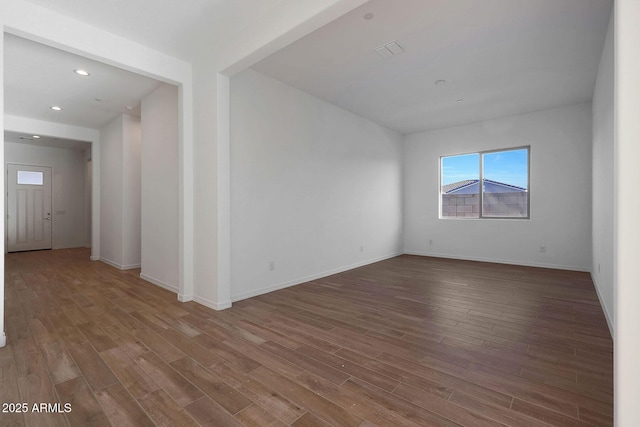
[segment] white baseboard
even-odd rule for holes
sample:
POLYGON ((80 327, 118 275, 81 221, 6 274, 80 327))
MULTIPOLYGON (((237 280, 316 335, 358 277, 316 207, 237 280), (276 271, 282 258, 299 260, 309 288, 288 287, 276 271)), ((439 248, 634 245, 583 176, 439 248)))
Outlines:
POLYGON ((99 261, 100 259, 100 257, 96 256, 90 256, 90 260, 93 261, 99 261))
POLYGON ((100 257, 99 260, 107 264, 120 270, 127 270, 139 268, 141 267, 141 264, 136 264, 122 265, 114 262, 103 257, 100 257))
POLYGON ((57 245, 54 247, 52 247, 53 250, 64 249, 70 249, 83 248, 87 247, 83 244, 73 244, 69 245, 57 245))
POLYGON ((1 332, 3 333, 0 336, 0 348, 4 347, 6 346, 7 338, 5 332, 1 332))
POLYGON ((125 265, 121 267, 121 270, 126 270, 137 269, 141 268, 141 264, 139 263, 135 264, 133 264, 125 265))
POLYGON ((398 252, 380 257, 329 270, 319 273, 300 278, 247 292, 235 295, 231 297, 231 302, 234 302, 260 295, 293 286, 315 280, 357 268, 374 263, 402 255, 402 252, 398 252))
POLYGON ((231 307, 232 305, 231 300, 219 303, 202 297, 194 296, 193 300, 199 304, 213 309, 217 311, 223 310, 231 307))
POLYGON ((600 305, 602 309, 613 341, 614 338, 614 333, 613 322, 605 304, 603 303, 603 299, 600 293, 598 284, 595 275, 591 272, 591 278, 594 284, 595 289, 599 300, 600 305))
POLYGON ((444 258, 461 260, 482 262, 524 266, 574 271, 585 272, 590 272, 590 268, 584 267, 571 266, 552 264, 531 262, 527 261, 519 261, 498 259, 494 259, 478 257, 472 257, 455 255, 413 251, 405 251, 404 254, 439 258, 444 258))
POLYGON ((194 296, 192 294, 188 295, 186 295, 178 293, 177 297, 178 301, 183 302, 187 302, 192 301, 194 300, 194 296))
POLYGON ((140 278, 153 284, 160 287, 170 291, 174 293, 178 294, 178 287, 175 286, 154 278, 142 273, 140 273, 140 278))
POLYGON ((110 260, 103 257, 100 257, 99 260, 104 263, 109 265, 115 268, 120 269, 120 265, 110 260))

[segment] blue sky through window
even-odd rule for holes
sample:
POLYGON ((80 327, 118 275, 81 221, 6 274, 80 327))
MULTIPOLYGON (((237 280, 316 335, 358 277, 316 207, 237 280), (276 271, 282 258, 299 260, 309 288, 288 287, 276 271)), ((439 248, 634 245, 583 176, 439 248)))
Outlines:
MULTIPOLYGON (((528 149, 522 149, 485 153, 483 154, 484 178, 524 188, 528 188, 528 149)), ((480 154, 475 153, 465 155, 442 157, 442 186, 452 183, 465 180, 479 179, 479 158, 480 154)))
POLYGON ((528 149, 519 149, 515 150, 487 153, 483 154, 483 178, 521 187, 527 189, 528 185, 528 162, 527 158, 528 154, 528 149))
POLYGON ((465 180, 479 179, 479 154, 469 154, 467 155, 451 156, 442 158, 442 185, 446 185, 452 183, 465 180))

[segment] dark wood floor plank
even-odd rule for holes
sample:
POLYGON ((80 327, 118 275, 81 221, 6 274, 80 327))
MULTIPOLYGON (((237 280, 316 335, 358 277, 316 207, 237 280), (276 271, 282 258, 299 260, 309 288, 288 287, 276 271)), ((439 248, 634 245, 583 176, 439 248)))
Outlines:
MULTIPOLYGON (((17 374, 13 357, 11 345, 0 348, 0 403, 5 404, 23 403, 23 400, 20 395, 16 395, 15 391, 18 390, 18 385, 17 374)), ((13 411, 9 411, 2 414, 2 423, 6 423, 7 426, 20 426, 25 424, 23 412, 13 411)))
POLYGON ((449 401, 463 407, 476 412, 484 414, 490 418, 509 426, 528 427, 543 427, 548 424, 514 411, 510 409, 510 405, 506 407, 497 404, 493 404, 462 392, 456 391, 449 399, 449 401))
POLYGON ((230 426, 235 427, 239 427, 243 424, 207 396, 203 396, 184 408, 196 421, 200 426, 223 427, 230 426))
POLYGON ((203 393, 193 383, 189 381, 158 356, 152 352, 148 352, 134 358, 135 363, 159 386, 176 402, 181 406, 185 406, 202 397, 203 393))
POLYGON ((119 382, 95 392, 96 398, 103 409, 105 414, 113 426, 150 427, 155 425, 135 400, 119 382))
POLYGON ((315 415, 311 413, 307 412, 301 417, 292 424, 292 426, 297 427, 329 427, 332 425, 327 422, 323 420, 315 415))
POLYGON ((111 371, 115 374, 119 381, 133 397, 140 398, 152 392, 160 389, 160 386, 149 377, 125 352, 118 348, 113 348, 100 353, 100 356, 111 371))
POLYGON ((344 389, 309 373, 303 373, 297 377, 297 380, 314 392, 330 401, 377 425, 385 425, 415 427, 419 425, 412 421, 404 418, 389 410, 385 407, 370 399, 344 389))
POLYGON ((221 357, 226 361, 232 362, 238 366, 243 368, 247 373, 254 369, 262 365, 257 362, 223 343, 207 334, 208 333, 203 333, 193 339, 196 342, 210 351, 221 357))
POLYGON ((288 399, 276 390, 249 376, 243 371, 235 367, 230 363, 225 362, 217 365, 213 368, 217 374, 227 382, 232 385, 239 391, 263 408, 269 413, 281 420, 288 425, 293 422, 307 411, 296 403, 288 399))
POLYGON ((202 365, 206 367, 209 367, 224 360, 224 359, 200 345, 195 341, 188 338, 175 330, 166 330, 160 334, 164 339, 172 343, 183 352, 202 365))
POLYGON ((174 401, 162 390, 156 390, 138 399, 143 408, 156 425, 166 426, 197 427, 199 424, 186 410, 182 408, 174 401))
POLYGON ((32 412, 1 417, 0 425, 59 426, 245 425, 254 426, 357 425, 361 427, 435 425, 499 425, 535 427, 546 425, 613 425, 613 344, 592 280, 586 273, 415 256, 401 256, 235 303, 231 309, 217 312, 194 302, 180 303, 173 293, 140 279, 138 270, 123 271, 90 260, 86 249, 14 253, 6 255, 5 302, 7 346, 0 350, 0 395, 1 399, 54 404, 70 401, 74 408, 71 414, 32 412))
POLYGON ((94 392, 102 389, 118 382, 115 376, 100 357, 93 347, 88 343, 73 344, 68 347, 69 352, 79 368, 87 382, 94 392))
POLYGON ((61 341, 57 340, 40 344, 40 349, 48 369, 51 374, 51 377, 54 384, 57 384, 79 377, 81 373, 72 357, 68 354, 61 341))
POLYGON ((315 374, 336 384, 340 384, 350 378, 350 374, 343 372, 328 365, 314 358, 309 357, 304 354, 272 342, 267 341, 260 346, 273 354, 274 354, 306 370, 315 374))
POLYGON ((56 390, 60 399, 58 403, 61 405, 69 404, 69 411, 63 406, 67 420, 71 426, 94 425, 105 424, 106 420, 106 416, 83 377, 77 377, 56 385, 56 390))
POLYGON ((257 404, 254 403, 236 414, 236 419, 246 427, 283 427, 287 425, 257 404))
POLYGON ((145 346, 153 351, 162 358, 165 362, 171 362, 185 356, 185 353, 180 350, 170 342, 166 340, 159 335, 147 329, 142 329, 138 330, 132 331, 136 338, 140 340, 145 346))
POLYGON ((363 420, 357 416, 320 396, 319 396, 300 384, 264 367, 260 367, 252 372, 251 376, 262 383, 278 392, 290 400, 294 402, 328 422, 334 425, 347 426, 359 426, 363 420))
POLYGON ((232 415, 237 413, 251 404, 252 401, 227 384, 216 375, 206 369, 188 357, 184 357, 171 363, 171 366, 208 396, 232 415))
POLYGON ((530 417, 535 418, 548 424, 559 427, 570 426, 585 426, 589 424, 575 419, 537 405, 532 404, 515 398, 512 407, 514 411, 522 413, 530 417))
POLYGON ((371 370, 351 361, 333 354, 324 352, 309 346, 305 345, 298 348, 299 352, 344 372, 350 376, 356 377, 375 385, 387 391, 393 391, 398 385, 398 379, 389 378, 378 371, 371 370))
POLYGON ((350 379, 345 383, 344 388, 363 397, 370 399, 384 406, 393 412, 403 417, 420 425, 435 425, 450 426, 459 425, 458 423, 447 419, 431 411, 424 409, 401 398, 378 388, 358 379, 350 379))
POLYGON ((118 346, 99 326, 92 322, 82 324, 76 326, 80 331, 94 347, 98 353, 118 346))

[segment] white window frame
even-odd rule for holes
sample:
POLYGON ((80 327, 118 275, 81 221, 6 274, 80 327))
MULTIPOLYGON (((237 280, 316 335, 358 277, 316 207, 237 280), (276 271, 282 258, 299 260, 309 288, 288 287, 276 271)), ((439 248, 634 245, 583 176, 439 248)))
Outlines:
POLYGON ((439 199, 439 208, 438 213, 439 219, 450 220, 470 220, 487 219, 510 220, 529 220, 531 217, 531 200, 530 196, 531 192, 531 146, 520 146, 516 147, 512 147, 496 149, 445 155, 440 156, 439 161, 439 185, 438 189, 439 199), (484 167, 483 160, 485 154, 513 151, 527 150, 527 189, 526 193, 527 199, 527 215, 519 217, 498 216, 486 215, 483 214, 483 195, 484 167), (478 155, 479 161, 479 168, 478 183, 479 189, 478 198, 479 208, 478 217, 443 216, 442 206, 443 197, 442 186, 442 171, 443 159, 453 157, 472 155, 478 155))

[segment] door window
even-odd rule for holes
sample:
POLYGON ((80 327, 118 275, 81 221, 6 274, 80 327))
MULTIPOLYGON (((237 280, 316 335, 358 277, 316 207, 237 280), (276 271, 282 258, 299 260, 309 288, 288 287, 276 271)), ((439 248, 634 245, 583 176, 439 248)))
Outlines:
POLYGON ((44 176, 43 172, 33 171, 25 171, 17 170, 17 184, 22 185, 44 185, 44 176))

